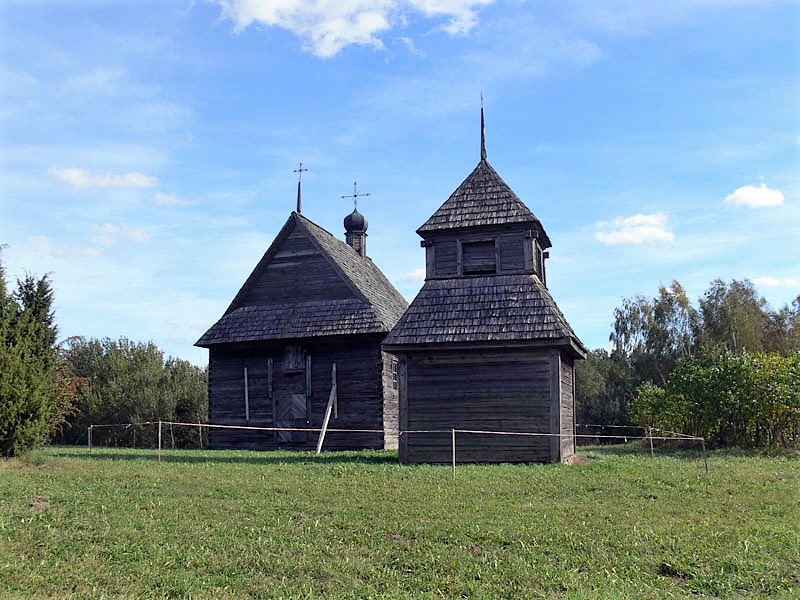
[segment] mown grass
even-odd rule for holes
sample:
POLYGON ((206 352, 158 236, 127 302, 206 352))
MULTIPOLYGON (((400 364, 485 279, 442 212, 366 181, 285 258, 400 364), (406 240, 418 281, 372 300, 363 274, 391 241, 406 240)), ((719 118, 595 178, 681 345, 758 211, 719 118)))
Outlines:
POLYGON ((800 597, 800 455, 762 456, 718 452, 710 454, 708 477, 697 455, 679 454, 655 456, 612 448, 584 450, 585 463, 578 466, 550 465, 459 466, 455 479, 447 467, 398 465, 394 454, 377 452, 327 454, 190 451, 165 451, 159 464, 153 450, 52 448, 0 464, 0 593, 8 597, 142 598, 463 597, 496 598, 531 597, 556 598, 800 597))

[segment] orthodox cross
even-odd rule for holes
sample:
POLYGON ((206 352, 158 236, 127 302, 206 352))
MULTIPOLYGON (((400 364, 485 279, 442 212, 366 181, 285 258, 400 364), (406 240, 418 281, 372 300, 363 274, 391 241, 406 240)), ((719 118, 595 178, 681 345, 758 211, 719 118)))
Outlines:
POLYGON ((299 168, 293 171, 293 173, 298 173, 297 203, 296 213, 301 214, 302 210, 301 185, 302 173, 308 171, 308 169, 303 167, 302 161, 299 164, 299 168))
POLYGON ((354 181, 353 185, 354 187, 354 191, 352 195, 344 195, 340 197, 343 199, 348 198, 352 198, 354 202, 354 208, 357 208, 357 202, 359 197, 363 197, 372 195, 369 193, 359 193, 357 190, 357 182, 354 181))

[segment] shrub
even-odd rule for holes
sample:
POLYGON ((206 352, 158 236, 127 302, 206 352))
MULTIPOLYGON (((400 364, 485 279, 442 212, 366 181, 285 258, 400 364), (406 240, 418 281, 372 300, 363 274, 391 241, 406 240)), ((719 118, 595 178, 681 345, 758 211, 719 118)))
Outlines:
POLYGON ((649 383, 640 386, 630 410, 636 422, 701 436, 715 445, 753 447, 781 447, 796 446, 800 435, 800 351, 784 356, 774 353, 733 353, 724 349, 680 359, 663 389, 649 383))

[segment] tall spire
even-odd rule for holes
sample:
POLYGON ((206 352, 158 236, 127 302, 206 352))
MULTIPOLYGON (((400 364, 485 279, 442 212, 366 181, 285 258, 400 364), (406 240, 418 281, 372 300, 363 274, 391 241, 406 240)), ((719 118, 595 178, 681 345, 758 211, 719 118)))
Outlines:
POLYGON ((485 123, 484 118, 483 97, 481 92, 481 160, 484 161, 487 159, 487 156, 485 144, 485 123))
POLYGON ((298 173, 297 199, 296 213, 301 214, 302 212, 302 206, 301 185, 302 173, 309 170, 307 168, 303 168, 302 162, 299 163, 299 168, 293 171, 294 173, 298 173))

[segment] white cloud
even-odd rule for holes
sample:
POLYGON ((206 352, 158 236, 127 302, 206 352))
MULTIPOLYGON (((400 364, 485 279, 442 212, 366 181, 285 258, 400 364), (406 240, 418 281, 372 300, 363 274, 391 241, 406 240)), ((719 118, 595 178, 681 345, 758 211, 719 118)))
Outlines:
POLYGON ((437 17, 441 16, 450 17, 450 21, 440 28, 452 35, 465 35, 477 24, 477 7, 490 4, 495 0, 410 0, 410 5, 428 17, 437 17))
POLYGON ((83 247, 54 246, 50 240, 44 236, 32 236, 28 238, 28 242, 34 251, 51 256, 61 257, 80 256, 97 256, 103 253, 99 248, 83 247))
POLYGON ((157 192, 154 199, 156 206, 173 207, 185 207, 193 205, 193 201, 177 197, 176 195, 157 192))
POLYGON ((800 278, 789 277, 783 278, 768 277, 758 277, 753 280, 756 285, 768 287, 800 288, 800 278))
POLYGON ((478 8, 495 0, 301 0, 218 0, 224 16, 232 21, 237 31, 241 31, 255 23, 287 29, 302 39, 307 50, 322 58, 331 58, 348 45, 362 45, 383 48, 383 43, 378 36, 398 24, 402 26, 406 19, 404 13, 408 11, 418 12, 428 18, 447 17, 451 19, 441 28, 452 35, 468 33, 476 24, 478 8))
POLYGON ((426 276, 426 269, 423 267, 419 267, 407 273, 400 278, 400 281, 405 282, 411 282, 420 283, 424 281, 426 276))
POLYGON ((632 244, 636 245, 657 242, 666 242, 674 240, 674 234, 667 228, 667 215, 663 213, 656 213, 647 215, 639 214, 629 217, 618 217, 610 221, 599 221, 594 226, 599 230, 594 234, 597 240, 608 245, 632 244))
POLYGON ((784 204, 784 195, 782 191, 770 188, 762 181, 758 187, 748 185, 737 188, 734 192, 725 197, 725 204, 754 207, 772 207, 784 204))
POLYGON ((424 57, 425 53, 417 48, 415 44, 413 39, 407 36, 401 36, 396 39, 405 46, 409 51, 413 55, 419 57, 424 57))
POLYGON ((93 226, 95 232, 90 239, 95 243, 108 247, 113 245, 119 241, 128 241, 136 243, 145 243, 151 240, 151 234, 142 228, 135 228, 125 225, 105 224, 101 226, 93 226))
POLYGON ((106 172, 91 172, 85 169, 77 168, 54 168, 49 169, 50 175, 77 188, 148 188, 156 186, 159 182, 157 178, 137 172, 129 172, 122 174, 118 174, 106 172))

